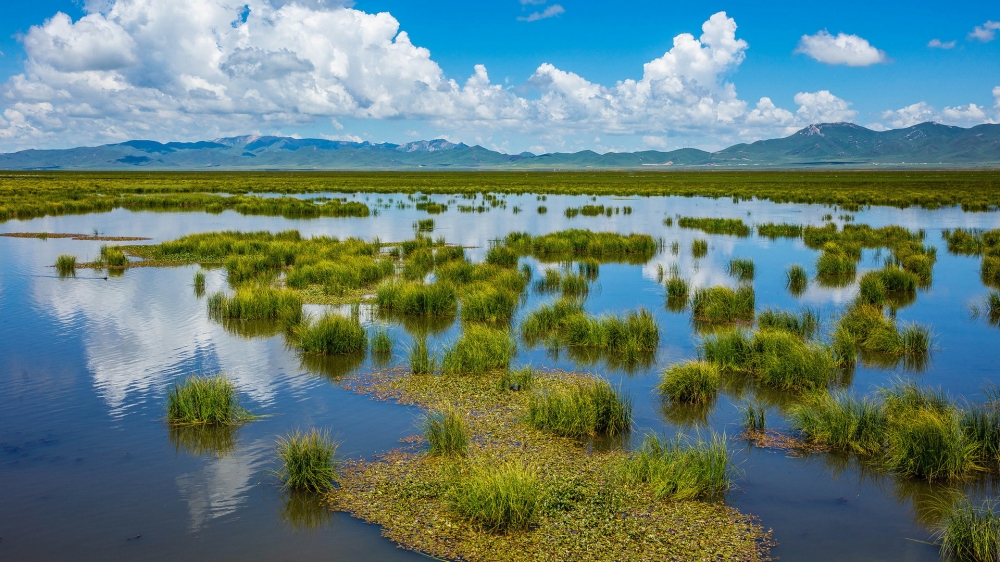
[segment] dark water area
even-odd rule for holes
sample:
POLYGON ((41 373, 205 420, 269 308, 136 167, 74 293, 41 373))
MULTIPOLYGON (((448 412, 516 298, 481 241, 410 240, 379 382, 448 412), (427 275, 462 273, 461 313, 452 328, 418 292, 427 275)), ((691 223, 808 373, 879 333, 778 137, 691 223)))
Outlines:
MULTIPOLYGON (((349 457, 366 458, 403 445, 400 440, 417 433, 420 410, 373 400, 343 388, 341 380, 372 365, 306 361, 279 336, 234 335, 208 317, 205 301, 195 296, 191 281, 198 267, 134 268, 115 278, 80 268, 75 278, 59 279, 51 266, 59 254, 76 254, 82 262, 99 254, 100 242, 0 238, 0 522, 0 560, 286 560, 310 558, 357 560, 427 559, 381 538, 379 528, 282 492, 272 476, 275 437, 297 428, 328 427, 349 457), (163 422, 166 389, 189 374, 221 372, 234 379, 251 411, 266 416, 218 438, 229 444, 220 452, 204 452, 163 422)), ((321 234, 398 241, 412 238, 414 221, 433 217, 436 236, 467 246, 470 260, 482 260, 490 241, 521 230, 539 234, 571 228, 646 233, 665 240, 665 248, 645 265, 603 264, 585 303, 589 311, 617 313, 643 306, 653 313, 661 329, 661 345, 648 366, 625 371, 600 360, 579 362, 571 354, 521 347, 514 363, 598 373, 631 393, 635 406, 634 442, 647 432, 740 433, 739 406, 753 391, 725 390, 704 418, 665 408, 654 388, 664 367, 696 356, 697 337, 688 312, 669 312, 658 276, 674 263, 693 286, 736 285, 724 267, 732 256, 755 260, 757 309, 811 307, 820 312, 826 331, 856 292, 856 285, 827 289, 814 282, 798 299, 785 289, 785 268, 797 262, 812 272, 817 253, 798 241, 711 235, 661 224, 668 215, 741 218, 748 223, 781 222, 820 226, 830 207, 692 198, 612 198, 509 196, 506 208, 466 215, 452 208, 439 216, 389 205, 373 217, 300 220, 223 214, 113 212, 0 223, 0 232, 94 232, 109 236, 149 236, 157 242, 211 230, 300 230, 304 236, 321 234), (563 209, 588 203, 632 207, 631 215, 565 218, 563 209), (696 237, 710 240, 709 255, 695 261, 689 248, 696 237), (679 241, 680 254, 670 252, 671 242, 679 241)), ((989 481, 948 487, 871 473, 850 459, 828 454, 799 456, 732 443, 739 477, 726 502, 757 517, 778 543, 772 555, 783 560, 938 560, 938 549, 931 545, 939 507, 948 494, 996 495, 989 481)), ((924 229, 927 243, 938 247, 933 286, 897 313, 900 320, 930 325, 936 340, 929 364, 919 371, 859 365, 849 385, 856 393, 869 393, 900 378, 942 388, 951 396, 981 401, 984 382, 1000 382, 1000 331, 970 314, 970 305, 985 297, 977 258, 948 255, 940 231, 957 227, 1000 228, 1000 214, 939 210, 873 208, 853 214, 857 223, 924 229)), ((398 365, 412 337, 402 324, 389 323, 398 365)), ((769 405, 769 426, 781 428, 781 396, 756 396, 769 405)), ((224 269, 207 270, 207 293, 226 288, 224 269)), ((431 346, 441 347, 458 336, 457 322, 434 334, 431 346)), ((531 293, 515 320, 554 297, 531 293)), ((858 275, 881 264, 877 252, 866 251, 858 275)), ((406 200, 405 196, 354 195, 360 200, 406 200)), ((540 275, 550 264, 524 259, 540 275)), ((365 307, 364 321, 383 323, 365 307)))

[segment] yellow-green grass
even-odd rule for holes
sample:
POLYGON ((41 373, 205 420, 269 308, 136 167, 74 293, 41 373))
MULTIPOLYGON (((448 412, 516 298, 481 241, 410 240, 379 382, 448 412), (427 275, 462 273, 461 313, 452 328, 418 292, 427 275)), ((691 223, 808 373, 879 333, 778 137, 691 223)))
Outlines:
POLYGON ((632 354, 643 352, 655 351, 659 343, 659 328, 651 313, 644 309, 628 312, 623 316, 608 316, 594 317, 587 314, 579 302, 567 299, 563 299, 542 306, 527 315, 521 325, 521 337, 532 346, 545 339, 554 337, 566 345, 571 346, 597 348, 619 353, 632 354))
POLYGON ((804 340, 796 334, 781 330, 764 329, 755 331, 730 330, 706 336, 700 343, 700 351, 705 361, 715 364, 722 371, 746 376, 764 387, 789 391, 801 391, 826 388, 836 377, 837 361, 831 348, 822 344, 804 340))
POLYGON ((973 562, 995 562, 1000 552, 1000 516, 997 512, 997 505, 995 501, 988 500, 977 506, 967 499, 963 499, 950 507, 939 534, 942 558, 950 561, 973 562))
POLYGON ((317 320, 305 322, 296 328, 295 333, 298 339, 298 344, 304 351, 326 355, 337 355, 362 353, 366 350, 368 342, 367 332, 356 318, 350 318, 331 313, 322 316, 317 320))
POLYGON ((699 259, 706 256, 709 248, 708 241, 703 239, 695 239, 692 243, 692 255, 695 259, 699 259))
POLYGON ((123 250, 121 248, 114 246, 102 245, 100 249, 100 255, 98 263, 106 267, 123 268, 129 266, 129 261, 123 250))
POLYGON ((709 402, 717 395, 721 376, 718 368, 715 364, 702 361, 690 361, 669 366, 663 373, 659 384, 657 388, 666 399, 672 402, 690 404, 703 404, 709 402))
POLYGON ((254 418, 247 410, 240 405, 238 393, 234 382, 222 375, 212 376, 191 376, 179 383, 175 383, 168 392, 166 410, 167 419, 171 424, 188 425, 229 425, 241 423, 254 418))
POLYGON ((202 271, 197 271, 194 276, 193 282, 195 294, 200 297, 204 295, 205 291, 206 279, 206 274, 202 271))
POLYGON ((523 232, 510 233, 504 240, 504 245, 523 255, 530 255, 547 262, 588 258, 604 262, 646 263, 659 248, 658 242, 649 235, 641 234, 631 234, 625 235, 612 232, 594 232, 587 230, 571 229, 558 232, 536 236, 523 232))
POLYGON ((516 344, 508 330, 477 324, 467 324, 457 341, 444 351, 441 361, 441 368, 444 373, 456 375, 467 374, 481 374, 490 371, 507 369, 516 351, 516 344))
POLYGON ((677 220, 677 224, 680 228, 695 229, 702 231, 708 234, 720 234, 733 235, 741 237, 746 237, 750 235, 751 229, 740 219, 706 218, 682 217, 677 220))
POLYGON ((753 281, 755 274, 755 264, 751 259, 743 258, 732 258, 727 265, 727 271, 729 275, 738 279, 741 281, 753 281))
POLYGON ((458 410, 452 407, 447 407, 441 410, 429 413, 425 416, 423 423, 423 433, 429 444, 429 449, 430 454, 455 455, 464 455, 468 453, 469 439, 469 433, 461 414, 458 410))
POLYGON ((419 337, 414 340, 408 351, 408 360, 411 374, 433 374, 437 366, 437 359, 435 355, 431 353, 428 342, 426 337, 419 337))
POLYGON ((337 453, 339 444, 331 439, 328 432, 314 428, 307 432, 296 430, 277 440, 276 451, 280 466, 277 473, 285 489, 310 492, 326 492, 332 489, 337 478, 337 453))
POLYGON ((483 283, 465 288, 462 293, 460 315, 463 321, 509 322, 513 316, 520 302, 520 295, 514 292, 483 283))
POLYGON ((450 504, 455 512, 481 529, 493 532, 523 531, 533 522, 542 502, 542 491, 539 477, 534 470, 516 461, 508 461, 499 463, 489 462, 473 463, 461 476, 449 495, 450 504))
POLYGON ((651 434, 646 436, 639 451, 620 464, 618 469, 621 479, 628 484, 647 484, 657 498, 669 500, 720 499, 732 486, 732 468, 725 436, 713 435, 708 441, 699 440, 693 441, 680 436, 672 439, 651 434))
POLYGON ((730 324, 736 322, 751 322, 754 317, 755 295, 752 287, 744 285, 734 289, 723 286, 696 289, 691 300, 692 315, 695 321, 710 324, 730 324))
POLYGON ((63 254, 58 256, 55 265, 57 271, 60 276, 70 276, 75 275, 76 263, 76 256, 63 254))
POLYGON ((538 429, 559 435, 577 437, 591 435, 619 435, 630 431, 632 423, 632 403, 630 398, 617 391, 604 381, 581 381, 577 384, 564 388, 534 392, 530 397, 526 419, 527 423, 538 429))
POLYGON ((757 315, 757 324, 762 329, 769 329, 782 330, 796 334, 804 339, 812 339, 818 331, 820 326, 819 315, 814 309, 806 308, 798 313, 772 308, 761 310, 757 315))
POLYGON ((834 332, 833 345, 846 360, 852 360, 857 352, 895 357, 911 356, 919 358, 928 355, 932 342, 932 335, 927 327, 915 324, 906 324, 900 328, 894 320, 885 316, 881 307, 864 304, 853 304, 845 312, 839 321, 834 332))
POLYGON ((783 238, 801 238, 803 234, 804 229, 801 225, 797 225, 784 223, 765 223, 756 225, 757 232, 759 236, 772 239, 783 238))
POLYGON ((794 264, 786 270, 786 286, 791 294, 797 297, 802 295, 808 287, 808 275, 804 267, 798 264, 794 264))
POLYGON ((219 318, 245 320, 257 320, 268 319, 281 320, 294 324, 301 320, 302 297, 292 291, 262 286, 247 286, 238 288, 231 296, 219 291, 208 298, 208 307, 210 314, 219 318))
POLYGON ((420 316, 444 316, 456 314, 458 300, 458 292, 454 285, 447 281, 438 281, 428 284, 422 282, 388 281, 381 284, 377 289, 375 299, 376 305, 382 309, 395 311, 402 314, 420 316))

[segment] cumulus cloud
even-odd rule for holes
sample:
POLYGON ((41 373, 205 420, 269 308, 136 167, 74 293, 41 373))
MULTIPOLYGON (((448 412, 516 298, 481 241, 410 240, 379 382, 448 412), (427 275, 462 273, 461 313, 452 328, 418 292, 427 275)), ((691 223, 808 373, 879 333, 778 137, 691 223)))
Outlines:
POLYGON ((889 127, 894 128, 906 128, 921 123, 935 120, 936 114, 935 109, 925 102, 920 102, 895 110, 888 110, 882 113, 882 119, 888 123, 889 127))
POLYGON ((992 90, 992 94, 994 98, 996 108, 1000 109, 1000 86, 997 86, 992 90))
POLYGON ((518 17, 519 22, 520 21, 532 22, 557 16, 563 14, 566 10, 559 4, 554 4, 547 7, 541 12, 536 11, 527 16, 518 17))
MULTIPOLYGON (((1000 111, 995 115, 991 116, 988 108, 973 103, 952 107, 948 106, 939 111, 926 102, 919 102, 902 108, 883 112, 880 118, 891 128, 905 128, 925 122, 935 122, 950 125, 967 127, 987 123, 996 123, 1000 117, 1000 111)), ((1000 109, 1000 86, 993 90, 996 108, 1000 109)))
POLYGON ((996 31, 1000 29, 1000 22, 996 22, 989 20, 981 25, 974 28, 968 35, 968 40, 976 40, 985 43, 995 40, 996 36, 996 31))
POLYGON ((946 49, 945 50, 954 48, 957 45, 955 40, 944 42, 939 39, 935 38, 928 42, 927 46, 930 48, 946 49))
POLYGON ((868 66, 885 62, 887 57, 884 52, 871 45, 867 40, 855 35, 840 33, 834 36, 823 29, 814 35, 803 35, 795 52, 804 54, 820 62, 833 65, 868 66))
MULTIPOLYGON (((795 112, 777 107, 770 98, 761 98, 753 109, 738 97, 735 85, 726 78, 744 62, 749 45, 737 36, 736 21, 719 11, 702 24, 701 34, 679 33, 667 53, 643 65, 641 77, 604 85, 542 62, 526 82, 536 95, 526 96, 511 87, 492 83, 485 66, 477 64, 464 82, 447 77, 426 48, 414 45, 397 20, 387 13, 371 14, 351 8, 348 2, 252 0, 111 0, 75 22, 61 13, 30 29, 23 39, 27 58, 23 72, 10 78, 0 90, 0 149, 91 144, 139 138, 188 141, 328 122, 341 132, 340 119, 424 121, 443 131, 474 131, 478 137, 495 130, 525 134, 558 147, 566 135, 626 134, 660 138, 670 135, 710 137, 720 142, 761 138, 814 122, 853 120, 850 104, 826 91, 798 93, 795 112)), ((343 130, 339 138, 358 138, 343 130)))

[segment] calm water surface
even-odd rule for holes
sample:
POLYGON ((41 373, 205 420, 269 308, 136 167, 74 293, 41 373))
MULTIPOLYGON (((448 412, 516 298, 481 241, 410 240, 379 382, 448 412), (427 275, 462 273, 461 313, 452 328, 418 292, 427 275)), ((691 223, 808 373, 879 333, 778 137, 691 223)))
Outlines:
MULTIPOLYGON (((0 560, 173 560, 183 558, 261 560, 305 559, 384 560, 427 559, 382 539, 378 528, 281 492, 270 475, 275 437, 298 427, 329 427, 349 456, 369 458, 417 432, 418 409, 368 399, 343 389, 338 381, 369 364, 307 363, 278 336, 243 337, 208 319, 204 300, 196 297, 190 284, 197 267, 133 269, 107 280, 86 269, 71 279, 58 279, 50 266, 61 253, 77 254, 82 262, 98 255, 100 242, 0 238, 0 521, 0 560), (163 423, 166 388, 188 374, 220 371, 235 379, 252 411, 268 416, 220 438, 231 443, 226 454, 201 453, 163 423)), ((647 233, 681 245, 678 257, 666 249, 645 265, 603 265, 585 306, 596 313, 647 307, 661 325, 661 345, 648 367, 625 372, 600 362, 578 363, 571 356, 521 347, 516 363, 595 371, 627 389, 636 403, 636 438, 647 432, 740 431, 737 406, 750 396, 735 390, 724 392, 704 420, 664 408, 653 389, 664 365, 694 357, 697 340, 687 313, 668 312, 657 272, 675 263, 694 286, 734 285, 724 266, 734 255, 755 259, 757 307, 817 308, 829 327, 857 288, 823 288, 814 283, 797 299, 784 288, 784 268, 795 262, 811 268, 818 254, 799 241, 714 236, 662 225, 665 216, 733 217, 749 223, 780 222, 820 225, 829 207, 692 198, 599 198, 595 204, 633 207, 632 215, 564 218, 563 208, 592 202, 589 198, 510 196, 506 208, 479 214, 435 214, 435 235, 470 247, 469 259, 481 260, 490 241, 522 229, 537 234, 572 228, 647 233), (690 257, 690 243, 694 238, 710 239, 710 255, 697 261, 690 257)), ((869 473, 835 455, 800 457, 733 444, 740 477, 727 502, 758 517, 779 543, 772 554, 784 560, 938 560, 937 548, 928 545, 944 488, 869 473)), ((855 213, 856 222, 879 226, 893 224, 926 231, 926 241, 939 249, 932 287, 899 312, 899 319, 931 325, 937 339, 931 362, 920 372, 859 366, 849 385, 863 394, 902 376, 977 401, 985 381, 1000 382, 1000 331, 970 316, 969 305, 987 294, 979 279, 979 259, 947 255, 940 229, 959 227, 1000 228, 1000 214, 877 208, 855 213)), ((426 213, 393 207, 368 218, 297 220, 224 214, 115 212, 0 223, 0 232, 37 231, 149 236, 158 242, 208 230, 299 230, 305 235, 355 236, 396 242, 413 236, 412 223, 426 213)), ((457 324, 436 333, 433 345, 444 345, 458 336, 457 324)), ((392 325, 398 355, 412 338, 402 326, 392 325)), ((208 293, 225 287, 224 271, 208 271, 208 293)), ((771 402, 769 425, 780 428, 779 397, 757 397, 771 402)), ((974 495, 995 494, 990 483, 974 483, 962 491, 974 495)), ((879 255, 867 250, 859 272, 879 266, 879 255)), ((552 298, 532 294, 518 316, 552 298)), ((554 266, 525 259, 539 273, 554 266)))

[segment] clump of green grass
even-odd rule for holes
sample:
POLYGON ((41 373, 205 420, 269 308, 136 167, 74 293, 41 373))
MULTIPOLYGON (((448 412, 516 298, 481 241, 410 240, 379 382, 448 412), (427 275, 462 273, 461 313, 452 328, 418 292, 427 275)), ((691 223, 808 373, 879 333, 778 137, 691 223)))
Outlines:
POLYGON ((857 263, 860 258, 860 248, 843 246, 833 242, 828 242, 823 248, 821 254, 817 260, 816 265, 817 274, 821 279, 825 278, 834 280, 848 278, 853 278, 856 273, 857 263))
POLYGON ((741 408, 741 413, 744 420, 744 430, 748 432, 761 432, 766 430, 766 408, 762 405, 747 402, 741 408))
POLYGON ((441 280, 433 283, 389 281, 382 284, 377 288, 375 302, 380 309, 391 310, 401 314, 417 316, 444 316, 454 314, 457 308, 458 296, 457 290, 451 282, 441 280))
POLYGON ((758 235, 764 237, 772 239, 783 238, 798 238, 802 237, 803 231, 803 226, 784 223, 776 224, 775 222, 756 225, 758 235))
POLYGON ((100 255, 99 262, 108 267, 127 267, 129 264, 129 260, 122 249, 114 246, 102 245, 100 251, 100 255))
POLYGON ((666 280, 667 301, 668 307, 672 310, 678 310, 683 308, 687 302, 690 290, 689 283, 679 276, 672 275, 666 280))
POLYGON ((1000 291, 991 291, 985 298, 981 305, 977 304, 972 305, 972 311, 973 317, 985 316, 988 322, 995 326, 1000 326, 1000 291))
POLYGON ((356 318, 349 318, 335 314, 326 314, 314 322, 308 322, 297 329, 300 347, 305 351, 327 355, 336 355, 356 353, 363 353, 367 347, 368 339, 367 333, 356 318))
POLYGON ((76 256, 63 254, 58 256, 55 265, 57 271, 60 276, 70 276, 75 275, 76 263, 76 256))
POLYGON ((881 307, 864 304, 855 304, 850 307, 841 318, 834 333, 834 347, 846 350, 856 349, 862 352, 898 357, 909 356, 917 357, 926 356, 930 349, 932 337, 928 328, 915 324, 905 325, 901 331, 894 320, 885 317, 881 307))
POLYGON ((195 294, 200 297, 204 295, 205 291, 206 277, 204 271, 199 271, 195 273, 194 280, 194 286, 195 294))
POLYGON ((734 258, 728 263, 727 270, 729 275, 738 279, 741 281, 752 281, 755 276, 755 264, 751 259, 741 258, 734 258))
POLYGON ((294 324, 300 322, 302 307, 302 297, 293 291, 277 289, 264 286, 246 286, 238 288, 232 295, 228 296, 221 292, 211 295, 208 300, 208 308, 211 315, 226 319, 253 320, 272 319, 282 320, 294 324))
POLYGON ((845 393, 840 393, 833 395, 822 393, 811 397, 804 403, 792 406, 789 413, 789 422, 792 427, 803 434, 808 441, 825 445, 835 449, 869 455, 881 454, 884 449, 887 429, 889 420, 880 403, 865 398, 859 399, 845 393))
POLYGON ((507 268, 516 268, 518 261, 518 255, 516 251, 504 245, 496 245, 487 252, 486 259, 486 263, 500 267, 507 268))
POLYGON ((450 506, 457 513, 483 529, 495 532, 506 532, 524 530, 532 523, 542 502, 542 489, 540 480, 535 471, 517 461, 509 460, 496 462, 481 461, 472 463, 468 471, 460 476, 449 494, 450 506))
POLYGON ((682 217, 678 219, 677 223, 680 228, 695 229, 700 230, 708 234, 725 234, 745 237, 750 235, 751 229, 740 219, 704 218, 682 217))
POLYGON ((780 390, 809 390, 827 387, 835 378, 836 360, 832 350, 827 346, 813 342, 805 341, 797 335, 781 330, 759 330, 752 332, 730 330, 725 332, 710 335, 701 341, 700 349, 705 360, 715 364, 723 371, 742 374, 750 377, 763 386, 780 390))
POLYGON ((734 290, 724 286, 717 286, 708 288, 700 288, 695 291, 691 301, 692 314, 695 320, 699 322, 715 324, 743 321, 748 322, 752 321, 754 316, 755 296, 753 288, 749 286, 741 286, 734 290))
POLYGON ((981 266, 981 279, 984 284, 991 287, 1000 287, 1000 256, 990 255, 982 257, 981 266))
POLYGON ((494 328, 484 325, 470 324, 465 327, 461 336, 443 355, 441 365, 443 372, 451 374, 479 374, 495 370, 507 369, 516 351, 516 345, 508 330, 494 328))
POLYGON ((469 432, 463 420, 461 413, 452 406, 443 410, 430 413, 425 417, 423 425, 423 433, 429 444, 429 450, 430 454, 451 455, 458 455, 463 456, 467 454, 469 441, 469 432))
POLYGON ((519 303, 519 294, 487 285, 480 285, 464 290, 462 297, 461 318, 466 321, 508 322, 512 318, 519 303))
POLYGON ((233 381, 222 375, 213 376, 193 376, 174 386, 168 391, 167 402, 167 420, 173 424, 193 424, 226 425, 237 424, 252 419, 252 415, 240 405, 237 390, 233 381))
POLYGON ((530 366, 525 366, 519 369, 505 371, 497 384, 499 389, 512 391, 526 391, 534 388, 537 375, 534 369, 530 366))
POLYGON ((644 483, 649 485, 657 498, 674 500, 719 499, 732 487, 731 466, 725 436, 713 435, 710 440, 693 442, 680 436, 672 440, 653 435, 647 435, 639 451, 619 466, 617 472, 624 482, 632 484, 644 483))
POLYGON ((522 323, 521 330, 522 336, 529 344, 548 337, 556 336, 567 345, 605 349, 610 351, 628 354, 653 351, 659 346, 659 328, 651 313, 643 309, 627 313, 624 317, 616 316, 593 317, 586 314, 579 302, 563 299, 543 306, 529 314, 522 323))
POLYGON ((804 267, 795 263, 786 270, 786 286, 793 296, 799 296, 803 294, 808 287, 808 275, 804 267))
POLYGON ((606 381, 580 381, 565 388, 553 389, 532 394, 529 400, 527 417, 526 421, 533 427, 559 435, 579 437, 590 435, 619 435, 629 431, 632 424, 632 404, 631 399, 612 388, 606 381))
POLYGON ((695 239, 692 243, 692 255, 695 259, 699 259, 706 256, 708 252, 708 241, 703 239, 695 239))
POLYGON ((660 245, 652 236, 644 234, 631 234, 625 235, 612 232, 596 232, 580 229, 571 229, 539 236, 534 236, 525 232, 515 232, 508 235, 504 241, 505 245, 524 255, 532 255, 542 261, 572 260, 582 258, 592 258, 605 262, 645 263, 654 256, 660 245))
POLYGON ((277 455, 281 465, 278 475, 285 489, 312 492, 325 492, 332 489, 337 478, 337 453, 339 444, 332 440, 327 432, 313 428, 308 432, 297 430, 279 439, 276 446, 277 455))
POLYGON ((373 354, 385 356, 392 354, 393 343, 392 339, 387 330, 383 327, 378 327, 373 333, 370 338, 370 349, 373 354))
POLYGON ((435 224, 434 219, 427 218, 429 219, 420 219, 413 223, 413 228, 418 232, 431 232, 435 229, 435 224))
POLYGON ((942 557, 948 560, 975 562, 996 562, 1000 556, 1000 515, 997 511, 995 502, 987 501, 980 506, 974 506, 968 499, 964 499, 951 507, 944 521, 944 525, 940 532, 940 542, 942 557))
POLYGON ((433 374, 436 370, 437 360, 436 356, 430 353, 428 342, 426 337, 422 337, 416 339, 410 347, 408 353, 408 357, 411 373, 417 375, 433 374))
POLYGON ((702 361, 687 361, 689 362, 675 364, 665 370, 657 388, 666 399, 672 402, 690 404, 703 404, 711 401, 717 394, 720 381, 720 373, 718 367, 714 364, 702 361))
POLYGON ((762 329, 783 330, 797 335, 804 339, 812 339, 819 329, 819 316, 814 310, 807 308, 798 313, 769 308, 761 311, 757 314, 757 324, 762 329))

